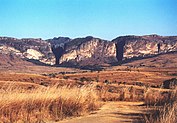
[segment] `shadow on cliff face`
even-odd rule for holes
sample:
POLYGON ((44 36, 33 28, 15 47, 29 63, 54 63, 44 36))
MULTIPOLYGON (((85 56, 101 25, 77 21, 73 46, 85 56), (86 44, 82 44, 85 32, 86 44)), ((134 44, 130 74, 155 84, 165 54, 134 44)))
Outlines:
POLYGON ((64 53, 65 49, 65 46, 52 46, 51 49, 52 47, 52 51, 55 57, 55 65, 59 65, 59 61, 61 57, 64 53))
POLYGON ((158 52, 159 53, 160 53, 160 49, 161 45, 160 43, 157 44, 158 52))
POLYGON ((116 57, 119 63, 121 63, 123 59, 124 53, 124 51, 125 41, 120 41, 115 44, 116 46, 116 57))

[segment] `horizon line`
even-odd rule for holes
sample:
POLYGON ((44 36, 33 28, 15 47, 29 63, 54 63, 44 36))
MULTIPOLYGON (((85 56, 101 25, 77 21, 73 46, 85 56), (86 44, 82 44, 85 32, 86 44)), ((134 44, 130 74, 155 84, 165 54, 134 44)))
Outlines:
POLYGON ((64 38, 69 38, 73 40, 73 39, 82 38, 90 37, 97 38, 109 41, 115 40, 114 39, 119 37, 134 36, 141 36, 139 37, 146 36, 153 36, 154 35, 164 37, 170 37, 177 36, 177 35, 161 35, 153 33, 151 34, 146 34, 140 35, 130 34, 124 35, 120 35, 110 40, 105 39, 98 36, 87 35, 85 36, 79 36, 71 38, 72 37, 66 36, 55 36, 52 38, 48 38, 34 37, 20 37, 6 36, 0 36, 0 38, 12 38, 20 40, 25 39, 35 39, 46 40, 50 40, 51 39, 63 37, 64 38))

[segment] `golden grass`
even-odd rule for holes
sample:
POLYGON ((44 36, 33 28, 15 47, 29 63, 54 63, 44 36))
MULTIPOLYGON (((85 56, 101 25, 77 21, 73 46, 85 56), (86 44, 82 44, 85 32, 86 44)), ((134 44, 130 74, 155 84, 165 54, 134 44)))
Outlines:
POLYGON ((0 90, 0 122, 4 123, 25 122, 31 123, 36 122, 57 121, 61 119, 65 118, 69 116, 78 116, 90 111, 93 110, 97 109, 99 106, 99 99, 97 95, 96 90, 91 86, 84 86, 79 88, 77 87, 58 87, 57 85, 50 87, 42 87, 32 90, 25 90, 17 88, 18 87, 14 88, 12 84, 8 88, 0 90))
POLYGON ((171 96, 168 98, 168 102, 166 99, 166 102, 162 103, 164 104, 160 106, 154 106, 154 108, 155 110, 151 112, 151 114, 144 117, 145 123, 176 123, 177 121, 177 89, 176 89, 171 92, 171 96))
MULTIPOLYGON (((142 86, 136 85, 128 85, 127 83, 123 84, 123 83, 120 84, 116 82, 115 83, 109 80, 110 77, 114 75, 115 77, 118 76, 117 72, 110 73, 106 77, 107 72, 101 72, 97 73, 93 72, 91 77, 88 73, 76 74, 70 74, 58 76, 58 78, 51 78, 44 76, 27 75, 19 74, 9 74, 11 75, 2 74, 0 85, 2 85, 0 88, 0 123, 12 123, 19 122, 17 123, 25 122, 29 123, 38 122, 51 122, 60 120, 67 117, 83 115, 85 113, 97 109, 100 105, 99 100, 101 99, 104 101, 144 101, 145 104, 152 105, 156 108, 158 113, 163 115, 163 109, 155 105, 163 104, 168 101, 172 99, 173 96, 170 89, 153 88, 149 86, 143 85, 142 86), (93 81, 85 82, 84 80, 83 82, 79 81, 82 74, 84 75, 88 74, 86 77, 90 77, 93 78, 93 81), (42 86, 41 82, 46 82, 50 83, 48 87, 42 86), (108 79, 109 83, 99 82, 102 79, 100 77, 104 77, 103 80, 108 79), (94 76, 98 77, 96 76, 99 74, 98 82, 94 82, 94 76), (70 79, 62 79, 65 76, 70 79), (54 83, 58 83, 58 85, 52 86, 54 83), (70 86, 66 86, 62 87, 61 86, 70 84, 70 86), (77 85, 83 86, 81 87, 76 87, 77 85), (75 76, 78 80, 74 80, 75 76), (92 83, 96 88, 91 85, 92 83), (60 80, 63 80, 62 84, 60 80)), ((153 122, 158 119, 150 118, 146 118, 147 120, 153 122)), ((164 119, 169 113, 165 112, 163 118, 164 119)), ((171 108, 168 104, 169 111, 171 108)), ((125 78, 125 74, 122 78, 125 78)), ((162 118, 162 116, 158 115, 158 116, 162 118)))
POLYGON ((157 106, 161 105, 165 105, 164 104, 169 102, 170 101, 174 100, 175 94, 173 93, 176 93, 176 89, 172 90, 174 89, 165 89, 159 88, 153 89, 155 88, 147 87, 149 88, 145 88, 144 91, 144 101, 146 105, 154 106, 159 105, 157 106))
POLYGON ((177 101, 175 101, 175 102, 171 104, 165 105, 163 109, 160 110, 160 115, 156 121, 154 122, 157 123, 176 123, 177 121, 177 101))

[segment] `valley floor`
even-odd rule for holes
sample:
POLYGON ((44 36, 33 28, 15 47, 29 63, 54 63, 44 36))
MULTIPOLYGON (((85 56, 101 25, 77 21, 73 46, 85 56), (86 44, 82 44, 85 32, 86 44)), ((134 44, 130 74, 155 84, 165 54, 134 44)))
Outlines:
MULTIPOLYGON (((55 85, 57 85, 57 88, 67 87, 66 91, 70 96, 72 100, 75 100, 69 104, 77 104, 73 107, 78 106, 77 95, 78 97, 78 93, 74 95, 73 92, 77 92, 82 92, 82 87, 88 87, 92 86, 96 91, 91 97, 89 93, 93 91, 89 89, 87 98, 87 96, 83 99, 85 102, 80 104, 87 104, 88 97, 90 97, 90 100, 95 99, 95 95, 99 97, 98 102, 102 101, 105 104, 98 110, 90 113, 86 115, 82 115, 83 112, 86 113, 91 111, 79 112, 80 110, 74 112, 73 115, 66 115, 65 119, 61 121, 57 121, 63 118, 63 117, 57 119, 53 118, 53 121, 48 123, 54 123, 56 120, 56 123, 137 123, 144 122, 144 116, 147 114, 152 114, 152 109, 142 104, 145 103, 155 103, 161 100, 165 102, 169 101, 169 96, 174 89, 166 89, 162 88, 162 84, 165 80, 169 80, 173 78, 176 80, 177 78, 177 69, 176 65, 168 67, 150 67, 146 66, 142 67, 139 67, 143 61, 139 61, 138 63, 130 64, 123 66, 112 66, 101 71, 79 70, 81 69, 58 67, 30 65, 24 66, 4 66, 0 65, 0 91, 5 92, 1 96, 2 101, 6 101, 0 108, 4 108, 5 105, 10 103, 6 99, 4 95, 8 96, 4 90, 8 90, 11 86, 15 88, 23 90, 28 96, 28 92, 40 95, 39 97, 33 96, 35 102, 39 100, 41 96, 41 92, 40 88, 46 89, 55 85), (77 90, 72 92, 72 94, 70 89, 77 90), (136 102, 129 102, 131 101, 138 101, 136 102), (139 102, 141 101, 147 101, 145 102, 139 102), (132 65, 136 67, 131 67, 132 65), (39 92, 35 90, 40 90, 39 92)), ((42 115, 49 115, 49 118, 54 115, 49 110, 47 113, 43 111, 42 115)), ((13 93, 13 88, 10 88, 9 97, 11 97, 13 93)), ((64 108, 68 109, 68 101, 65 100, 66 104, 64 108)), ((68 100, 68 98, 65 93, 62 96, 68 100)), ((31 105, 30 110, 34 110, 33 105, 31 105)), ((53 90, 50 94, 51 96, 48 97, 53 97, 53 90)), ((22 94, 17 91, 16 96, 22 94)), ((4 111, 0 112, 2 114, 8 110, 4 109, 4 111)), ((42 104, 46 96, 44 95, 44 99, 41 99, 42 104)), ((27 99, 23 101, 29 104, 27 99)), ((55 101, 55 98, 48 101, 55 101)), ((14 106, 19 106, 19 102, 14 106)), ((49 104, 53 107, 53 102, 49 104)), ((56 91, 56 95, 60 94, 56 91)), ((96 100, 94 104, 97 104, 96 100)), ((78 108, 82 108, 82 105, 78 108)), ((46 111, 45 108, 44 106, 44 111, 46 111)), ((42 118, 41 122, 44 120, 42 118)), ((45 120, 50 121, 50 119, 45 120)), ((11 105, 12 107, 15 105, 11 105)))

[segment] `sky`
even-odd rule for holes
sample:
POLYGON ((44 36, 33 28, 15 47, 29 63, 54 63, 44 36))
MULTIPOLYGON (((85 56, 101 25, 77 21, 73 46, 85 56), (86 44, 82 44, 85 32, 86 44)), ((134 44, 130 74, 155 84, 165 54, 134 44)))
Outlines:
POLYGON ((0 36, 4 36, 20 38, 40 38, 47 39, 60 36, 74 38, 79 37, 92 36, 97 37, 108 40, 111 40, 119 36, 130 35, 141 35, 156 34, 166 36, 177 35, 177 0, 0 0, 0 36))

